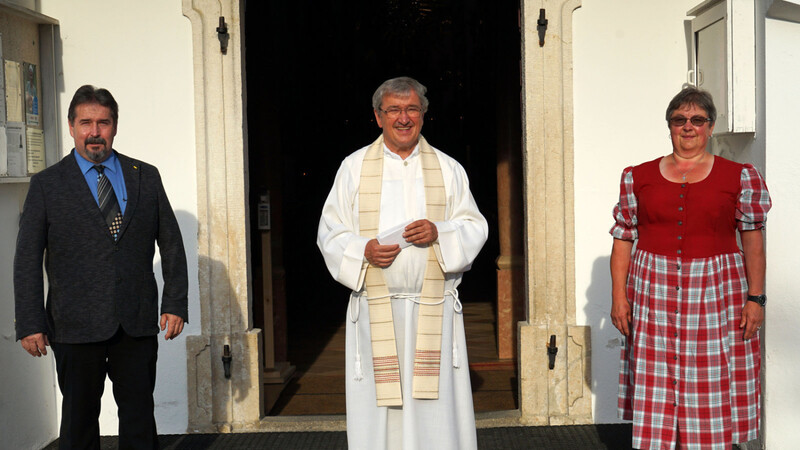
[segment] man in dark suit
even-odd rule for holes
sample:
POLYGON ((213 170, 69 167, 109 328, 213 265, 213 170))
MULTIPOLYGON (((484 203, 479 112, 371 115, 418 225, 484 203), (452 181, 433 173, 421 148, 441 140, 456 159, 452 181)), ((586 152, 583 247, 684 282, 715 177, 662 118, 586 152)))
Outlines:
POLYGON ((59 446, 63 449, 99 449, 99 424, 100 403, 106 375, 111 379, 118 409, 120 448, 150 449, 158 448, 153 396, 155 380, 159 325, 167 340, 179 336, 187 319, 187 273, 186 258, 179 227, 166 195, 157 168, 115 152, 112 147, 118 124, 118 105, 109 91, 86 85, 78 89, 69 105, 68 122, 75 146, 72 152, 53 166, 32 177, 20 222, 14 266, 16 333, 24 349, 36 358, 47 353, 47 345, 52 345, 63 402, 59 446), (158 315, 158 290, 153 271, 155 244, 159 247, 164 282, 160 322, 158 315), (44 307, 43 254, 48 283, 47 301, 44 307))

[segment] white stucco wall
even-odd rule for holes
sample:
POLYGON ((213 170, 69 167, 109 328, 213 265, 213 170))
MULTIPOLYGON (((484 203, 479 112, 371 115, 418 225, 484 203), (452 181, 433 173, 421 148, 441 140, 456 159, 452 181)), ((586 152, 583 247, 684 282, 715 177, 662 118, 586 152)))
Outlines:
MULTIPOLYGON (((187 426, 187 403, 185 335, 199 334, 199 311, 197 271, 197 208, 191 27, 181 11, 181 0, 144 0, 133 2, 118 0, 84 0, 76 3, 57 0, 41 0, 39 12, 59 20, 60 28, 57 58, 60 62, 58 79, 63 155, 69 152, 72 143, 66 122, 67 107, 75 90, 85 83, 110 89, 120 106, 119 129, 113 146, 119 151, 155 165, 160 169, 166 190, 181 227, 189 265, 190 322, 179 339, 166 343, 160 335, 155 412, 159 433, 184 433, 187 426)), ((50 358, 35 360, 25 355, 13 338, 13 299, 11 278, 16 224, 20 210, 19 200, 27 186, 0 185, 0 317, 7 317, 0 326, 0 358, 0 379, 4 380, 0 392, 0 433, 5 447, 9 438, 21 437, 18 444, 7 448, 39 448, 56 437, 60 399, 55 388, 54 365, 50 358)), ((107 383, 101 418, 101 435, 116 435, 118 426, 111 385, 107 383)), ((156 257, 156 273, 160 283, 160 266, 156 257)))
POLYGON ((696 0, 665 1, 601 0, 583 0, 583 6, 574 12, 573 42, 574 60, 575 191, 576 323, 592 326, 592 381, 595 423, 619 422, 616 411, 620 334, 610 322, 611 292, 609 264, 612 239, 608 232, 613 223, 612 209, 618 200, 620 175, 624 167, 648 161, 671 152, 669 133, 664 117, 665 107, 686 81, 688 54, 684 26, 687 11, 696 4, 696 0))
MULTIPOLYGON (((610 287, 609 262, 611 239, 607 232, 612 223, 611 209, 617 200, 620 172, 625 166, 640 163, 669 153, 671 149, 663 114, 669 100, 685 83, 688 57, 684 27, 685 13, 700 1, 663 2, 652 0, 642 2, 585 0, 574 16, 575 168, 576 293, 578 323, 591 325, 593 345, 592 374, 595 419, 596 423, 618 422, 616 415, 617 376, 620 336, 610 322, 610 287)), ((766 448, 794 448, 800 440, 800 410, 800 389, 797 382, 800 366, 796 351, 800 342, 795 323, 800 314, 800 303, 795 301, 800 242, 795 229, 800 216, 800 207, 794 199, 800 197, 797 175, 800 171, 800 157, 796 151, 800 133, 796 124, 800 111, 797 101, 800 96, 800 23, 768 19, 763 23, 764 4, 756 3, 756 32, 757 109, 757 133, 717 137, 714 149, 733 159, 753 162, 765 173, 775 206, 770 216, 767 234, 768 269, 766 290, 770 297, 764 331, 764 412, 766 448)), ((800 6, 793 10, 800 19, 800 6)))
POLYGON ((54 439, 58 435, 57 398, 57 388, 55 374, 55 365, 51 351, 43 358, 31 358, 16 341, 14 322, 13 271, 13 262, 19 217, 28 187, 27 183, 0 184, 0 448, 17 449, 39 449, 54 439))
MULTIPOLYGON (((0 437, 0 448, 27 449, 40 449, 58 436, 57 383, 54 370, 55 364, 51 353, 41 358, 33 359, 24 351, 16 340, 14 324, 13 263, 19 218, 28 188, 28 182, 18 183, 0 182, 0 362, 0 437)), ((35 0, 12 0, 8 2, 26 8, 35 8, 35 0)))
MULTIPOLYGON (((767 252, 768 256, 767 281, 768 304, 765 328, 765 426, 766 448, 771 449, 797 448, 800 437, 800 355, 800 336, 797 325, 800 314, 797 283, 800 264, 800 233, 796 230, 800 219, 800 184, 797 179, 800 172, 800 155, 797 150, 800 139, 800 103, 800 23, 767 19, 765 28, 766 56, 766 163, 768 174, 767 179, 774 205, 768 224, 767 252)), ((794 11, 800 14, 800 5, 794 11)))

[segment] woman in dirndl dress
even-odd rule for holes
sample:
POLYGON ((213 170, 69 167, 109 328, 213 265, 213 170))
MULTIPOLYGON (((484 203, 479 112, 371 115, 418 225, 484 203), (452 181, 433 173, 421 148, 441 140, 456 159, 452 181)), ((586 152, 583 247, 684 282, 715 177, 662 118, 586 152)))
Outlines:
POLYGON ((706 147, 715 125, 716 111, 710 94, 692 87, 681 90, 670 102, 666 114, 672 145, 672 154, 623 170, 618 204, 614 209, 615 224, 610 232, 614 238, 611 260, 613 325, 625 336, 620 368, 619 413, 622 418, 633 421, 633 447, 639 449, 730 449, 732 445, 758 438, 760 418, 760 351, 759 330, 763 322, 766 299, 764 293, 765 257, 762 231, 771 202, 763 177, 752 165, 737 163, 709 153, 706 147))

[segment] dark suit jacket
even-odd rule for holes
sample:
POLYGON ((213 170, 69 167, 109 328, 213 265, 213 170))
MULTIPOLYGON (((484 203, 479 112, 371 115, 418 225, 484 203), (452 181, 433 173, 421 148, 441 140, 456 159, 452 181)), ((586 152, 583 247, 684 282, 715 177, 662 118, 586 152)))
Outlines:
POLYGON ((117 153, 121 165, 127 192, 127 204, 118 240, 113 239, 72 152, 56 164, 33 176, 20 221, 14 265, 16 332, 17 340, 38 332, 45 332, 51 341, 62 343, 98 342, 110 338, 120 326, 131 336, 157 335, 159 331, 158 292, 153 270, 155 243, 159 246, 164 286, 160 312, 174 314, 187 320, 187 294, 188 286, 186 258, 179 227, 164 190, 158 170, 153 166, 117 153), (43 254, 49 285, 46 308, 43 304, 44 288, 42 268, 43 254))

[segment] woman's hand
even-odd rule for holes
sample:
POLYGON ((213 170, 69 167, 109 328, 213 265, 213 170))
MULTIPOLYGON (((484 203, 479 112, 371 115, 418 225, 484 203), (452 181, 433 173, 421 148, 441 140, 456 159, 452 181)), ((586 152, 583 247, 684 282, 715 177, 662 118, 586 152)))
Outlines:
POLYGON ((744 340, 749 340, 759 331, 764 320, 764 307, 755 302, 747 301, 742 311, 742 315, 739 327, 740 329, 744 328, 744 334, 743 336, 744 340))
POLYGON ((617 329, 624 335, 627 337, 630 333, 630 327, 632 319, 632 311, 631 306, 627 299, 625 298, 621 300, 613 300, 611 314, 612 322, 617 329))
MULTIPOLYGON (((764 284, 766 268, 766 261, 764 247, 763 233, 761 229, 740 232, 748 289, 748 294, 758 295, 764 293, 764 284)), ((742 315, 739 328, 744 328, 744 339, 749 340, 758 332, 764 320, 764 307, 755 302, 747 301, 742 311, 742 315)))
POLYGON ((630 262, 633 242, 614 238, 610 262, 612 282, 612 303, 611 316, 613 325, 626 337, 630 335, 632 318, 632 312, 631 305, 627 297, 626 290, 627 278, 630 262))

